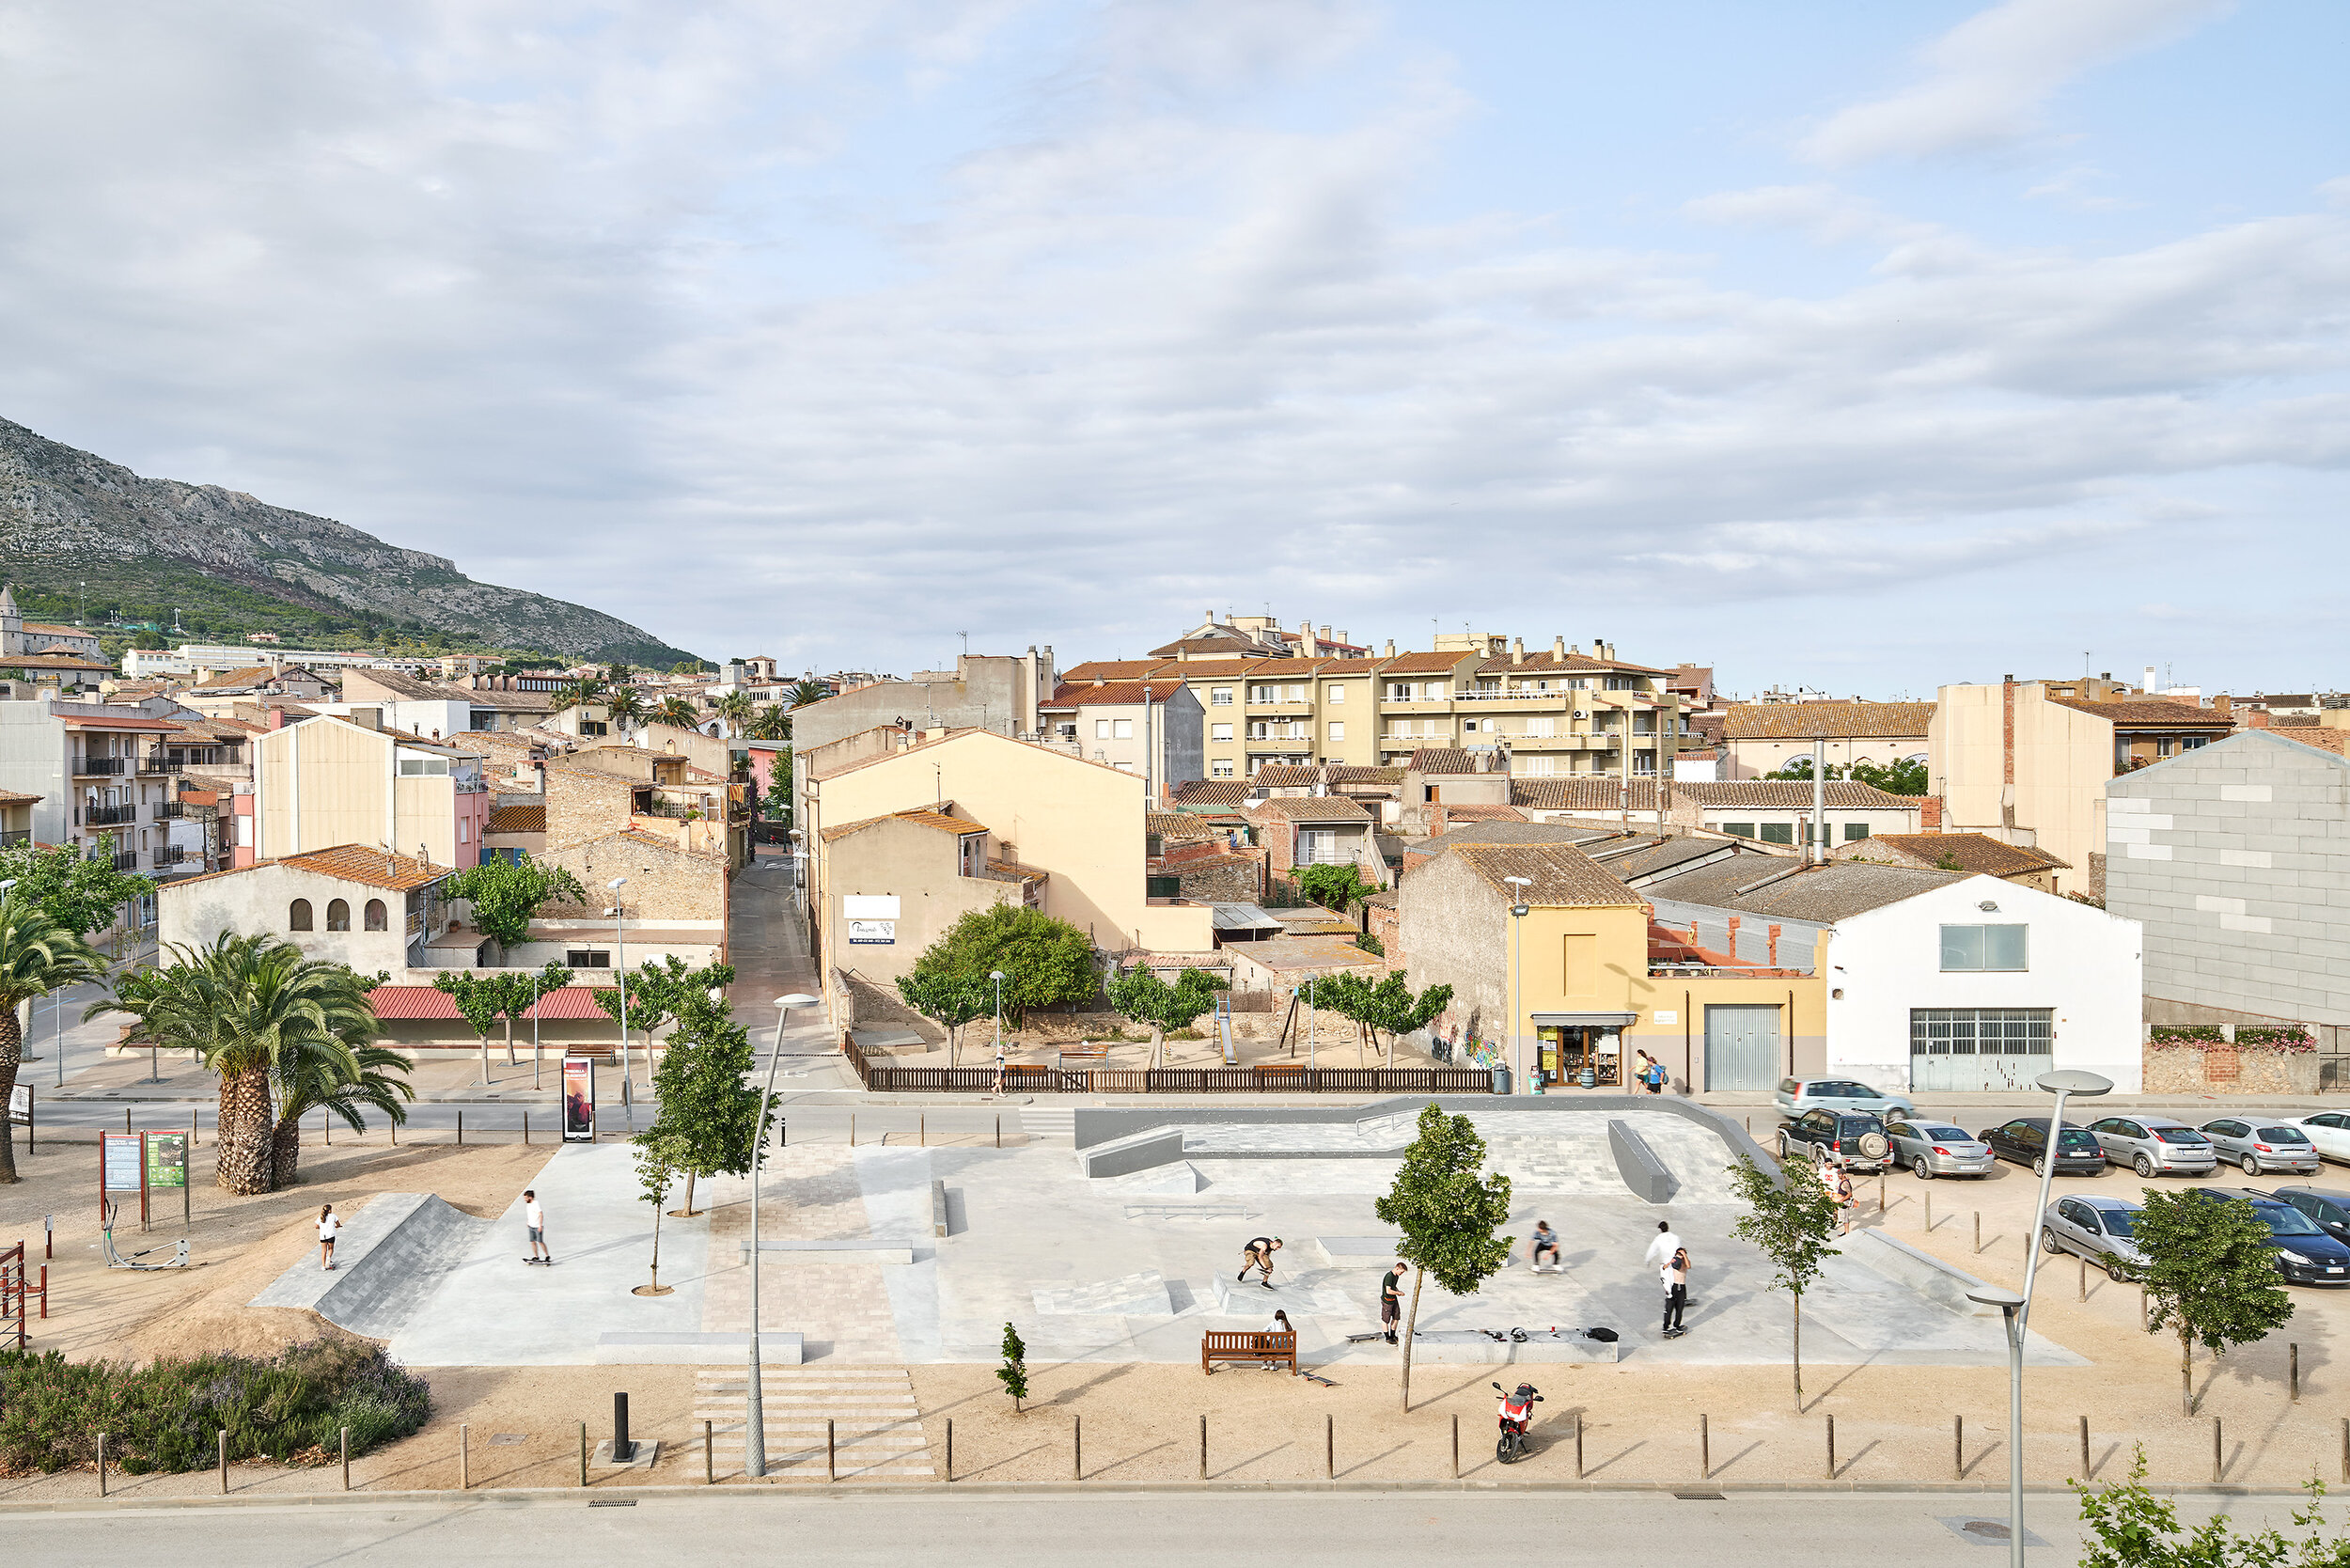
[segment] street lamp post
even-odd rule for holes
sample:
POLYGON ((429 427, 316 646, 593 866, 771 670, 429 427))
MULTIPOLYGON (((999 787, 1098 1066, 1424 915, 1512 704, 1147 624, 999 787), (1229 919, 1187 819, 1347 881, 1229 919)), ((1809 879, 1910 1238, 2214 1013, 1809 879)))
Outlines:
POLYGON ((624 920, 624 908, 619 891, 627 882, 626 877, 616 877, 607 883, 607 889, 615 892, 615 904, 610 912, 616 918, 617 970, 619 985, 620 1044, 623 1071, 623 1104, 630 1128, 634 1131, 632 1063, 628 1032, 624 920))
POLYGON ((760 1332, 760 1268, 759 1181, 766 1137, 766 1121, 785 1025, 791 1008, 816 1005, 818 997, 794 992, 776 999, 778 1015, 768 1071, 760 1104, 750 1164, 750 1320, 747 1342, 748 1367, 745 1439, 745 1469, 748 1476, 759 1480, 766 1474, 761 1379, 762 1364, 760 1332))
POLYGON ((1507 876, 1502 880, 1520 890, 1510 911, 1516 936, 1516 963, 1515 1005, 1512 1019, 1512 1043, 1514 1073, 1518 1081, 1513 1087, 1517 1092, 1526 1092, 1523 1060, 1522 1027, 1525 1021, 1523 1007, 1523 941, 1524 922, 1530 910, 1525 890, 1531 887, 1531 880, 1521 876, 1507 876))
POLYGON ((2040 1163, 2041 1181, 2037 1205, 2031 1218, 2023 1292, 2019 1294, 1992 1285, 1967 1293, 1971 1300, 2001 1309, 2010 1352, 2010 1401, 2009 1422, 2010 1560, 2012 1568, 2021 1568, 2024 1561, 2022 1496, 2022 1382, 2023 1354, 2046 1211, 2063 1128, 2063 1108, 2068 1096, 2092 1097, 2107 1094, 2113 1087, 2110 1080, 2092 1073, 2066 1070, 2044 1074, 2036 1080, 2037 1087, 2055 1095, 2055 1105, 2040 1163))

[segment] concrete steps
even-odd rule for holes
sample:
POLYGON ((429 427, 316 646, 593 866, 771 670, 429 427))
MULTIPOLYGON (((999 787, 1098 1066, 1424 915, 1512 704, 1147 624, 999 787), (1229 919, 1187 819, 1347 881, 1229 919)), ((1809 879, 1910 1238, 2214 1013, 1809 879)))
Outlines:
MULTIPOLYGON (((935 1479, 909 1376, 902 1369, 814 1369, 770 1366, 762 1369, 760 1387, 768 1476, 777 1480, 825 1482, 825 1422, 832 1422, 835 1470, 841 1479, 935 1479)), ((694 1420, 712 1422, 711 1453, 716 1464, 740 1468, 745 1450, 748 1369, 703 1369, 697 1373, 694 1420)))

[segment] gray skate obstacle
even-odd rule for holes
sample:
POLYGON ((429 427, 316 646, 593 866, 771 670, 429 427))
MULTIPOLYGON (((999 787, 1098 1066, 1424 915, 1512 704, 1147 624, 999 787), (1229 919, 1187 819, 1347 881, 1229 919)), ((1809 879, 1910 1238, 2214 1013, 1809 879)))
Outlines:
POLYGON ((391 1339, 442 1283, 444 1277, 465 1260, 494 1221, 473 1217, 430 1194, 386 1193, 378 1196, 348 1219, 337 1239, 336 1270, 321 1270, 313 1254, 271 1283, 250 1305, 306 1309, 352 1332, 375 1339, 391 1339))

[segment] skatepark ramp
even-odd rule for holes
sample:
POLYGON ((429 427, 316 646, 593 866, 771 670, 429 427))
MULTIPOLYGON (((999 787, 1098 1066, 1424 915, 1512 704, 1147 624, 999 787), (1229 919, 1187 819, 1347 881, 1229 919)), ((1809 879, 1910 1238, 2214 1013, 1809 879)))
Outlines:
POLYGON ((337 1268, 322 1270, 314 1255, 283 1274, 249 1304, 311 1309, 342 1328, 374 1339, 390 1340, 439 1286, 445 1275, 463 1261, 494 1222, 467 1215, 430 1193, 384 1193, 379 1195, 347 1219, 337 1243, 337 1268))

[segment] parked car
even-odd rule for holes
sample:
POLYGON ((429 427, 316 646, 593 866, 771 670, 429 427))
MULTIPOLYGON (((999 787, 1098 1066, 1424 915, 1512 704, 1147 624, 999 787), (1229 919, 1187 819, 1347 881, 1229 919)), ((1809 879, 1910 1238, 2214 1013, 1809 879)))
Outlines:
POLYGON ((2279 1124, 2297 1126, 2304 1132, 2321 1157, 2350 1163, 2350 1114, 2329 1111, 2311 1115, 2279 1119, 2279 1124))
POLYGON ((2313 1144, 2300 1127, 2276 1118, 2222 1117, 2203 1123, 2201 1129, 2211 1141, 2222 1161, 2235 1164, 2248 1174, 2257 1176, 2270 1170, 2314 1175, 2323 1163, 2313 1144))
POLYGON ((1775 1105, 1782 1117, 1793 1121, 1813 1108, 1869 1112, 1886 1121, 1915 1118, 1915 1105, 1904 1095, 1883 1092, 1864 1084, 1849 1079, 1788 1077, 1781 1080, 1775 1096, 1775 1105))
POLYGON ((1817 1163, 1836 1165, 1854 1171, 1880 1171, 1890 1164, 1890 1143, 1883 1122, 1875 1115, 1816 1108, 1782 1126, 1778 1133, 1778 1153, 1782 1164, 1794 1154, 1806 1155, 1817 1163))
POLYGON ((1948 1123, 1906 1120, 1888 1122, 1885 1130, 1891 1146, 1891 1162, 1896 1168, 1905 1166, 1921 1181, 1939 1176, 1987 1177, 1995 1168, 1996 1158, 1988 1146, 1963 1129, 1948 1123))
POLYGON ((2074 1252, 2100 1264, 2116 1282, 2126 1282, 2145 1262, 2133 1238, 2133 1222, 2142 1206, 2119 1198, 2101 1196, 2070 1196, 2057 1200, 2044 1212, 2042 1238, 2044 1250, 2074 1252))
POLYGON ((2280 1272, 2288 1283, 2350 1285, 2350 1246, 2329 1235, 2296 1206, 2269 1194, 2244 1188, 2196 1187, 2188 1190, 2215 1199, 2248 1202, 2268 1228, 2280 1272))
POLYGON ((2182 1121, 2162 1117, 2113 1116, 2091 1123, 2089 1129, 2096 1137, 2109 1162, 2132 1167, 2142 1179, 2171 1173, 2208 1175, 2217 1169, 2218 1155, 2209 1139, 2198 1129, 2182 1121))
POLYGON ((2272 1196, 2292 1205, 2314 1222, 2330 1236, 2350 1245, 2350 1191, 2302 1186, 2288 1186, 2273 1189, 2272 1196))
MULTIPOLYGON (((2038 1175, 2044 1169, 2050 1118, 2018 1118, 1981 1133, 1980 1137, 1997 1156, 2028 1166, 2038 1175)), ((2104 1152, 2094 1134, 2068 1121, 2060 1130, 2056 1157, 2057 1174, 2102 1175, 2107 1167, 2104 1152)))

